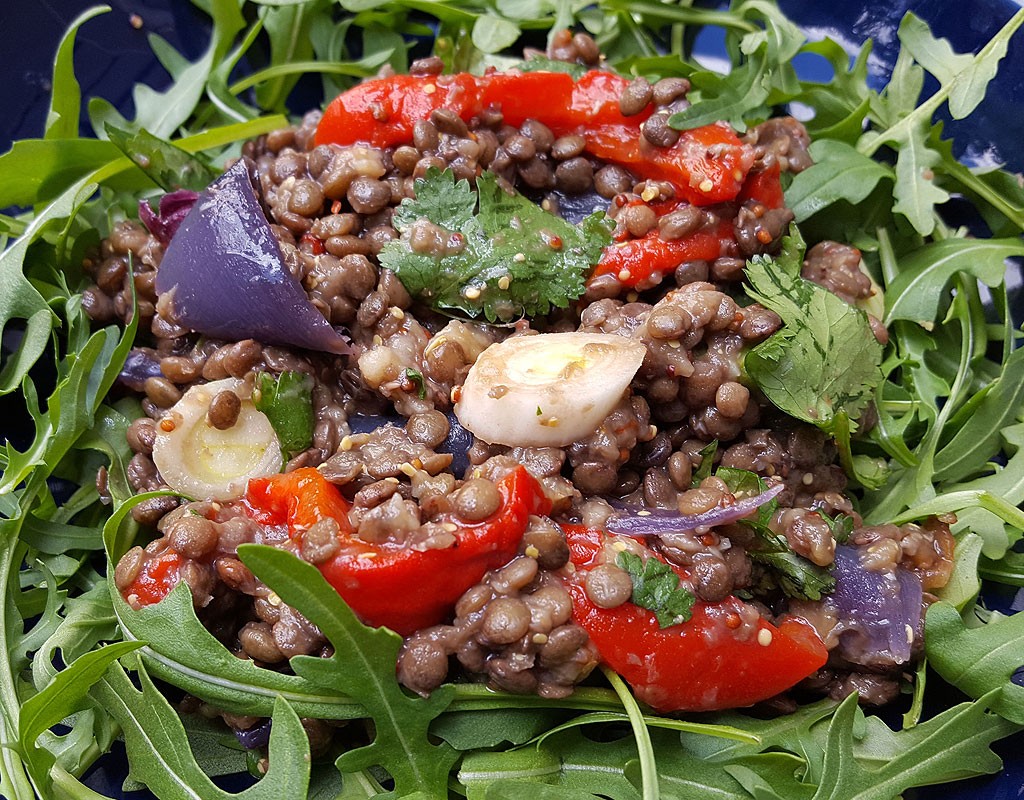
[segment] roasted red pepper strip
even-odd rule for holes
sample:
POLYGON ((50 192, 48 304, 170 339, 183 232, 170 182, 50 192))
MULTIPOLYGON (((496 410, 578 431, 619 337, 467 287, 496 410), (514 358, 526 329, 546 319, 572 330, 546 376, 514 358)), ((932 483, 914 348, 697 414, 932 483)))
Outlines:
POLYGON ((666 148, 651 146, 641 134, 640 127, 653 109, 625 118, 619 109, 619 98, 629 81, 611 72, 590 71, 574 82, 568 74, 541 72, 496 72, 477 77, 464 73, 446 76, 396 76, 364 82, 338 97, 326 108, 315 137, 316 143, 347 145, 363 142, 382 148, 411 143, 414 122, 427 119, 433 111, 446 107, 466 120, 489 106, 501 111, 507 124, 520 125, 530 117, 546 124, 556 136, 579 133, 587 139, 586 150, 600 159, 629 166, 640 177, 667 181, 675 187, 679 197, 699 206, 735 200, 753 163, 753 153, 726 124, 717 124, 682 132, 676 145, 666 148))
POLYGON ((326 481, 315 469, 303 469, 284 475, 250 481, 246 500, 255 518, 268 524, 288 524, 289 532, 296 539, 314 522, 328 516, 337 520, 342 530, 339 554, 318 566, 324 576, 366 624, 388 627, 404 635, 442 621, 450 613, 459 597, 482 578, 487 571, 503 565, 514 557, 531 515, 548 513, 550 504, 538 482, 522 467, 518 467, 497 483, 503 502, 495 514, 479 523, 458 523, 453 547, 418 551, 392 543, 367 543, 352 536, 347 517, 348 505, 336 487, 326 481))
POLYGON ((250 480, 248 484, 245 498, 250 516, 265 525, 286 525, 291 536, 298 536, 314 524, 324 519, 334 519, 338 524, 343 534, 351 534, 352 529, 347 516, 350 505, 337 488, 329 482, 314 468, 301 468, 288 473, 250 480))
POLYGON ((821 667, 827 659, 827 650, 815 632, 800 622, 786 619, 776 628, 733 595, 717 603, 696 602, 690 621, 661 629, 653 613, 630 602, 611 609, 598 608, 588 597, 582 579, 586 571, 604 560, 607 534, 581 526, 563 525, 578 578, 567 585, 573 600, 573 616, 578 625, 587 630, 604 663, 621 675, 631 686, 639 699, 662 711, 706 711, 747 706, 769 698, 789 688, 821 667))
POLYGON ((182 560, 180 555, 174 549, 169 549, 146 562, 135 579, 122 593, 127 600, 134 605, 144 606, 156 603, 163 599, 179 582, 179 572, 182 560), (134 596, 135 602, 131 601, 134 596))
POLYGON ((631 288, 646 289, 658 284, 663 276, 670 274, 682 263, 695 260, 713 261, 721 255, 722 243, 720 237, 707 233, 699 232, 684 239, 669 241, 661 239, 657 230, 653 230, 643 237, 613 244, 605 248, 601 259, 594 272, 594 276, 609 274, 615 275, 621 284, 631 288))
POLYGON ((741 202, 752 200, 756 201, 771 209, 781 208, 784 204, 784 194, 780 179, 781 171, 779 164, 775 162, 766 170, 749 173, 738 198, 741 202))
POLYGON ((400 75, 363 82, 335 98, 325 111, 315 135, 316 145, 331 143, 345 145, 364 143, 383 149, 412 142, 414 122, 428 119, 434 110, 448 108, 466 120, 480 109, 477 77, 467 73, 444 76, 422 76, 400 75))

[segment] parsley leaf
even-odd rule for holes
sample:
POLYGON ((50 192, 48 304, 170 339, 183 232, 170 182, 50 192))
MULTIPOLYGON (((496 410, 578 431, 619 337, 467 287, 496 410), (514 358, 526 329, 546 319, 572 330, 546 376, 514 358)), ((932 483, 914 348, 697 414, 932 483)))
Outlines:
POLYGON ((695 598, 693 594, 680 585, 680 578, 669 566, 656 557, 650 557, 645 560, 631 552, 623 551, 618 556, 616 560, 617 565, 628 573, 633 583, 633 591, 631 599, 634 604, 653 612, 661 628, 665 628, 688 621, 691 617, 695 598))
POLYGON ((833 434, 837 415, 842 411, 854 420, 873 397, 874 387, 884 378, 880 368, 883 349, 872 333, 865 314, 822 287, 799 276, 804 245, 796 229, 792 228, 777 259, 757 255, 748 265, 746 272, 752 298, 779 314, 785 324, 781 330, 745 354, 744 367, 772 403, 791 416, 816 425, 827 433, 833 434))
POLYGON ((256 389, 253 394, 253 402, 257 409, 266 414, 279 439, 282 450, 288 457, 306 449, 312 445, 314 422, 314 414, 311 397, 313 382, 311 376, 301 372, 285 371, 276 380, 270 373, 260 373, 257 378, 256 389))
POLYGON ((409 292, 441 309, 460 311, 472 317, 482 315, 491 321, 546 314, 552 307, 563 308, 583 294, 585 279, 610 240, 609 226, 603 213, 590 214, 578 227, 549 213, 522 195, 505 193, 493 174, 484 172, 478 179, 475 193, 466 179, 456 182, 451 171, 440 172, 432 168, 416 185, 417 198, 404 200, 394 213, 394 223, 403 234, 401 239, 388 243, 379 256, 381 264, 395 272, 409 292), (417 243, 422 234, 442 236, 446 241, 432 253, 417 243))

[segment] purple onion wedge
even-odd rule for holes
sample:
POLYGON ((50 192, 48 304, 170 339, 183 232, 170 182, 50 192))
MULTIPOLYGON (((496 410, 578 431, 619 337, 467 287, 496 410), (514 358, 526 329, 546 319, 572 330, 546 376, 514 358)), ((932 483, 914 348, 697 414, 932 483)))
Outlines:
POLYGON ((169 244, 157 274, 156 287, 159 294, 170 292, 176 322, 205 335, 234 341, 251 338, 266 344, 279 344, 340 354, 352 352, 347 342, 312 305, 298 280, 289 272, 255 191, 248 161, 244 159, 236 163, 202 193, 169 244))
POLYGON ((735 522, 749 515, 778 495, 785 488, 781 483, 755 496, 744 499, 723 508, 715 508, 699 514, 687 515, 661 510, 643 510, 632 508, 626 509, 630 516, 625 516, 621 513, 610 518, 607 523, 607 530, 612 533, 634 535, 658 535, 691 530, 703 527, 708 528, 735 522))
POLYGON ((193 207, 199 196, 196 192, 180 189, 163 195, 159 200, 158 211, 154 212, 148 201, 140 200, 138 210, 140 219, 152 235, 158 239, 161 243, 166 248, 183 221, 193 207))
POLYGON ((917 575, 898 567, 894 572, 878 572, 866 569, 863 565, 857 548, 841 544, 836 548, 833 574, 837 582, 831 598, 839 613, 838 627, 840 653, 850 662, 870 667, 883 667, 911 661, 913 641, 922 635, 922 587, 917 575))
POLYGON ((146 380, 151 377, 163 377, 160 365, 160 360, 155 351, 148 348, 134 348, 129 352, 118 378, 118 382, 130 389, 137 392, 143 392, 146 380))

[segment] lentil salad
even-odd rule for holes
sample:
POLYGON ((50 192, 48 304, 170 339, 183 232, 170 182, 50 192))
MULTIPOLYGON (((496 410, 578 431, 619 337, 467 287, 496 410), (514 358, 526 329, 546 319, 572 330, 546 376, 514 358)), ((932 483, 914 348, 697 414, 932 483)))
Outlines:
MULTIPOLYGON (((727 708, 771 699, 775 712, 797 707, 777 693, 813 673, 800 690, 879 703, 894 699, 925 645, 923 612, 954 573, 951 508, 865 525, 846 488, 850 476, 870 490, 870 449, 845 453, 842 432, 784 416, 744 358, 790 321, 744 267, 797 261, 801 274, 850 306, 877 293, 854 246, 823 238, 802 257, 796 235, 782 242, 793 214, 782 203, 782 176, 811 168, 807 134, 793 118, 772 118, 738 135, 715 123, 678 132, 663 122, 689 109, 684 78, 621 81, 615 124, 636 127, 647 146, 671 151, 694 130, 717 128, 736 140, 721 143, 745 168, 728 200, 677 202, 684 185, 650 178, 595 155, 587 136, 530 117, 513 127, 491 102, 466 120, 443 105, 414 121, 408 145, 322 141, 319 113, 244 144, 241 159, 224 172, 261 202, 285 270, 302 283, 309 303, 351 340, 320 348, 346 357, 296 350, 275 340, 195 338, 207 322, 186 324, 187 261, 176 286, 159 292, 160 272, 175 240, 161 224, 117 223, 97 254, 87 254, 82 306, 97 322, 134 318, 141 329, 120 380, 140 396, 144 415, 129 424, 125 480, 133 493, 159 491, 122 509, 162 536, 117 558, 113 582, 127 602, 122 625, 183 583, 201 622, 237 655, 273 669, 296 655, 335 658, 337 642, 249 569, 244 544, 273 544, 316 566, 363 620, 407 635, 397 656, 398 678, 426 696, 460 672, 501 690, 561 700, 602 661, 624 676, 640 698, 661 711, 727 708), (497 191, 529 193, 552 218, 575 198, 606 212, 608 242, 576 305, 547 301, 552 310, 502 329, 473 318, 473 303, 492 288, 468 282, 458 303, 435 305, 403 275, 410 254, 436 262, 463 254, 473 237, 418 207, 431 185, 450 198, 463 180, 479 182, 479 217, 484 218, 483 170, 498 178, 497 191), (608 623, 615 641, 654 621, 650 636, 700 628, 712 641, 716 613, 727 638, 728 676, 683 696, 720 662, 663 687, 659 669, 638 677, 615 660, 615 644, 597 645, 608 623), (500 345, 535 346, 555 378, 576 390, 563 411, 470 412, 488 396, 501 408, 515 374, 466 397, 475 365, 500 345), (588 351, 560 349, 569 334, 611 338, 640 357, 620 387, 585 382, 588 351), (706 247, 711 238, 716 258, 674 258, 672 270, 638 275, 614 262, 619 251, 640 246, 647 262, 666 245, 706 247), (764 694, 718 700, 750 685, 737 645, 773 650, 785 642, 797 648, 755 672, 764 694), (355 562, 391 559, 410 579, 352 577, 342 544, 348 536, 359 543, 355 562), (560 443, 560 417, 587 415, 588 392, 611 401, 582 435, 560 443), (424 583, 440 553, 458 554, 460 587, 450 573, 423 595, 438 608, 422 609, 414 588, 424 583), (246 475, 249 484, 195 496, 195 472, 246 475), (293 437, 286 424, 305 403, 313 410, 306 435, 293 437), (671 590, 642 600, 642 584, 660 570, 671 590), (862 599, 873 594, 901 605, 872 618, 862 599), (189 464, 187 449, 198 435, 215 463, 189 464), (487 539, 479 564, 465 535, 487 539), (233 431, 245 445, 242 459, 219 457, 237 446, 233 431), (635 617, 616 628, 616 608, 635 617), (504 548, 490 538, 509 533, 504 548)), ((547 57, 594 64, 596 45, 584 35, 554 34, 547 57)), ((888 333, 877 317, 855 315, 877 347, 876 372, 888 333)), ((411 75, 429 85, 443 85, 438 58, 413 63, 411 75)), ((330 725, 303 714, 312 746, 331 749, 330 725)), ((244 733, 257 728, 260 715, 226 709, 227 722, 244 733)), ((701 662, 701 653, 676 654, 670 673, 701 662)), ((705 196, 720 188, 703 177, 684 186, 705 196)), ((113 495, 101 471, 99 496, 113 495)), ((625 661, 643 646, 626 641, 625 661)))

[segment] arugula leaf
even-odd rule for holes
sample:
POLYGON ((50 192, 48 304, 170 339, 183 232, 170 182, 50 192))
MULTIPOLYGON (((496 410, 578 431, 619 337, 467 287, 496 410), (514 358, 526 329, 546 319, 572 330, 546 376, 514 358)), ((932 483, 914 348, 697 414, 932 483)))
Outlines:
POLYGON ((416 185, 417 198, 404 200, 394 213, 394 223, 404 236, 387 244, 380 254, 381 264, 395 272, 409 292, 442 309, 457 310, 472 316, 484 315, 490 322, 546 313, 551 308, 563 308, 583 294, 584 280, 610 240, 608 224, 601 213, 589 215, 578 228, 549 213, 522 196, 506 194, 493 174, 485 171, 477 180, 477 194, 464 179, 456 182, 450 170, 440 172, 432 168, 416 185), (447 240, 441 254, 414 250, 410 240, 416 227, 425 223, 440 228, 447 240))
POLYGON ((921 236, 931 235, 935 227, 934 205, 948 199, 949 193, 934 184, 934 169, 941 163, 941 155, 928 142, 929 123, 936 111, 948 100, 950 112, 954 117, 965 115, 983 99, 985 91, 1007 49, 1008 40, 1024 22, 1024 11, 1018 11, 976 55, 956 56, 947 43, 932 36, 926 24, 908 12, 901 23, 898 34, 903 45, 890 82, 883 94, 872 106, 872 116, 883 128, 864 135, 857 146, 864 155, 874 155, 882 145, 894 145, 897 151, 895 198, 894 210, 904 215, 921 236), (913 62, 915 57, 939 80, 940 88, 919 106, 918 102, 923 84, 923 70, 913 62))
POLYGON ((984 702, 964 703, 948 709, 937 716, 891 737, 896 749, 889 752, 888 759, 877 768, 869 768, 857 756, 854 745, 853 717, 857 709, 857 694, 851 694, 838 708, 829 726, 825 749, 823 773, 813 800, 823 800, 840 796, 849 800, 890 800, 911 787, 947 782, 965 777, 999 771, 1002 762, 989 748, 991 742, 1015 732, 1019 727, 987 711, 984 702))
POLYGON ((305 800, 309 781, 309 742, 298 716, 283 697, 276 697, 269 746, 270 761, 268 770, 259 783, 237 795, 222 790, 201 770, 191 750, 181 720, 139 662, 136 666, 141 689, 136 689, 120 664, 112 666, 103 679, 93 687, 92 694, 121 726, 131 767, 130 777, 142 782, 160 796, 202 798, 206 800, 227 800, 242 796, 247 800, 305 800))
POLYGON ((640 800, 640 794, 625 775, 626 764, 636 757, 635 743, 631 736, 598 742, 583 735, 577 727, 547 739, 535 746, 496 752, 473 750, 464 755, 457 774, 458 782, 465 787, 467 798, 486 798, 490 783, 513 784, 528 793, 546 784, 570 791, 583 792, 630 800, 640 800))
POLYGON ((280 549, 259 545, 242 545, 238 549, 241 560, 286 602, 319 627, 336 649, 330 658, 296 656, 289 661, 296 674, 315 685, 333 692, 343 688, 350 696, 357 697, 374 719, 375 738, 371 744, 350 750, 339 757, 337 764, 342 771, 350 772, 377 765, 386 769, 395 781, 394 797, 418 789, 430 795, 444 795, 449 771, 458 754, 446 744, 433 744, 428 737, 429 724, 453 700, 451 686, 435 690, 428 699, 409 697, 397 682, 394 672, 402 637, 384 628, 371 629, 363 625, 315 567, 280 549))
POLYGON ((514 44, 520 35, 520 28, 513 22, 491 14, 481 14, 474 22, 471 34, 472 43, 483 53, 498 53, 514 44))
POLYGON ((685 622, 691 618, 695 597, 691 592, 681 585, 680 578, 668 565, 657 558, 650 557, 645 560, 639 556, 628 551, 618 553, 616 564, 628 574, 633 584, 633 590, 631 599, 634 604, 653 612, 661 628, 665 628, 685 622))
POLYGON ((216 178, 218 173, 197 157, 151 134, 144 129, 129 132, 107 123, 105 129, 110 141, 159 186, 167 192, 182 188, 201 192, 216 178))
POLYGON ((992 615, 986 625, 969 629, 954 606, 941 600, 929 607, 925 622, 925 646, 929 662, 939 675, 968 695, 977 699, 986 696, 991 708, 1012 721, 1024 726, 1024 687, 1012 681, 1013 674, 1024 665, 1024 614, 1018 613, 1010 616, 992 615))
MULTIPOLYGON (((82 12, 71 22, 60 43, 54 62, 50 105, 47 117, 45 139, 73 139, 78 137, 81 102, 81 92, 79 84, 74 73, 74 49, 78 31, 83 24, 96 16, 111 11, 110 6, 96 6, 82 12)), ((6 205, 0 201, 0 207, 6 205)))
POLYGON ((898 319, 929 323, 938 318, 944 297, 949 296, 945 290, 958 272, 974 276, 990 287, 998 286, 1005 279, 1006 269, 1005 259, 1024 254, 1024 244, 1018 239, 978 239, 952 238, 924 245, 900 261, 900 271, 886 288, 886 325, 898 319))
POLYGON ((285 371, 276 378, 268 373, 261 373, 257 376, 253 399, 254 406, 267 416, 278 437, 283 452, 288 457, 305 450, 312 445, 315 416, 312 404, 312 391, 314 382, 311 376, 303 372, 285 371))
POLYGON ((803 243, 794 227, 777 259, 757 255, 748 264, 746 272, 750 296, 782 317, 784 328, 748 352, 744 359, 744 367, 770 401, 790 416, 814 424, 828 433, 833 433, 837 416, 842 411, 854 420, 870 401, 875 387, 884 377, 880 369, 882 348, 873 335, 864 312, 850 305, 822 287, 799 277, 803 243))
POLYGON ((47 687, 24 702, 19 719, 19 742, 37 787, 41 789, 49 785, 48 773, 56 758, 48 750, 37 748, 35 742, 42 733, 65 718, 85 707, 87 695, 91 686, 102 678, 108 667, 120 657, 142 646, 139 642, 118 642, 81 655, 66 668, 57 673, 47 687))
POLYGON ((852 204, 860 203, 868 197, 882 179, 893 179, 893 172, 889 167, 862 154, 849 144, 831 139, 820 139, 810 144, 809 151, 815 163, 795 176, 785 192, 786 202, 794 213, 797 222, 802 222, 814 214, 840 200, 844 200, 852 204))
POLYGON ((937 451, 934 462, 934 481, 958 481, 979 473, 1001 451, 1003 431, 1024 418, 1024 350, 1019 349, 1012 352, 1005 362, 998 378, 963 407, 963 424, 956 427, 956 433, 937 451))
POLYGON ((529 57, 516 66, 523 72, 539 71, 548 72, 562 72, 571 75, 576 81, 585 73, 587 68, 581 64, 555 60, 550 59, 542 55, 537 54, 529 57))
MULTIPOLYGON (((724 119, 738 130, 745 131, 747 126, 746 118, 750 115, 752 109, 759 109, 764 106, 770 94, 769 81, 770 77, 766 72, 767 58, 763 46, 750 55, 747 61, 724 76, 708 71, 694 72, 690 79, 698 90, 699 100, 684 110, 671 115, 668 120, 669 126, 681 130, 687 130, 711 124, 724 119)), ((758 114, 754 116, 766 117, 768 113, 758 114)))

